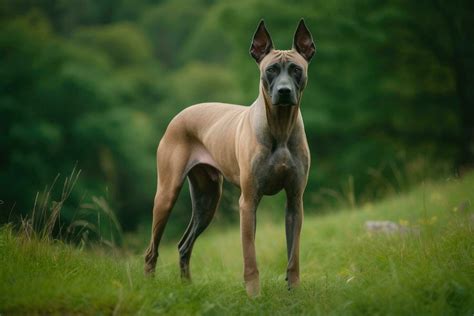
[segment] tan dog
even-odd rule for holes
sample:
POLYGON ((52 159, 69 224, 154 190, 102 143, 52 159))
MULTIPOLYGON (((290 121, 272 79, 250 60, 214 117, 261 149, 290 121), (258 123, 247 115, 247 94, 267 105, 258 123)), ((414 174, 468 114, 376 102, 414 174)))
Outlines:
POLYGON ((239 200, 241 237, 244 261, 244 278, 248 296, 257 296, 260 290, 255 248, 256 210, 263 195, 272 195, 284 189, 287 195, 286 214, 286 232, 288 261, 287 278, 289 289, 299 284, 299 245, 303 214, 303 194, 307 181, 310 157, 300 109, 302 93, 307 81, 307 70, 308 64, 315 52, 315 46, 309 31, 301 19, 295 34, 292 50, 275 50, 268 32, 262 19, 257 29, 249 51, 259 65, 261 76, 258 98, 250 107, 220 103, 203 103, 186 108, 171 121, 157 149, 158 176, 158 187, 154 201, 151 243, 146 253, 145 268, 146 273, 153 273, 156 265, 159 244, 170 213, 186 177, 188 177, 192 201, 192 218, 179 244, 181 276, 190 279, 189 261, 195 240, 206 229, 213 217, 221 197, 223 177, 241 188, 241 195, 239 200))

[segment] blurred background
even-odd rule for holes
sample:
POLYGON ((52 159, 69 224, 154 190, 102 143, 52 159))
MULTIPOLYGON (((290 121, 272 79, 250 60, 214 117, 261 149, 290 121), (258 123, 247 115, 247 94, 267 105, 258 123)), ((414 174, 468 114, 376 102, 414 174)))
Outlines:
MULTIPOLYGON (((299 1, 135 0, 0 0, 0 223, 18 221, 47 195, 61 195, 64 180, 74 169, 82 171, 62 210, 60 222, 67 226, 81 212, 92 221, 100 222, 91 209, 112 210, 124 231, 149 234, 152 202, 156 186, 155 150, 170 119, 186 106, 205 101, 218 101, 248 105, 258 96, 259 69, 247 51, 259 19, 264 18, 277 49, 289 49, 299 18, 304 17, 318 49, 309 69, 309 81, 301 106, 312 156, 311 174, 305 196, 305 214, 325 213, 336 207, 354 207, 391 194, 397 194, 424 180, 463 173, 474 162, 474 1, 425 1, 392 0, 386 1, 299 1)), ((180 236, 190 216, 190 200, 185 186, 165 233, 172 240, 180 236)), ((216 220, 225 224, 237 221, 238 189, 227 184, 216 220)), ((283 195, 279 196, 262 207, 272 216, 283 219, 283 195)))

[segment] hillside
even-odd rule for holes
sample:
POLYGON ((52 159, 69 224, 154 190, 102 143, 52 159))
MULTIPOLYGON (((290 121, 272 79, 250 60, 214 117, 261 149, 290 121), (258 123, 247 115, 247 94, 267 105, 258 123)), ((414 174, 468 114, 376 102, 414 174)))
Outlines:
POLYGON ((253 300, 247 298, 242 282, 242 262, 239 233, 236 226, 226 230, 212 227, 196 243, 191 264, 193 284, 182 284, 179 278, 176 245, 166 245, 162 247, 155 279, 147 279, 142 275, 142 256, 101 249, 81 249, 58 242, 48 242, 15 235, 10 225, 0 229, 0 313, 96 313, 143 314, 157 313, 182 314, 285 314, 395 314, 466 315, 474 313, 474 235, 474 172, 461 179, 448 179, 442 182, 425 184, 408 193, 354 210, 343 210, 323 216, 306 216, 303 227, 301 251, 302 284, 300 288, 290 292, 285 287, 286 254, 283 224, 259 220, 257 231, 257 253, 262 284, 262 296, 253 300), (366 221, 389 220, 397 224, 397 230, 389 234, 366 230, 366 221))

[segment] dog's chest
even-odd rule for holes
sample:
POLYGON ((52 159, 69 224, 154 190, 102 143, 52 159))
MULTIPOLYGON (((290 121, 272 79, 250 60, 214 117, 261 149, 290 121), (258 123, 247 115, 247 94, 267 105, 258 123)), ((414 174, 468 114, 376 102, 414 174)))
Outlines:
POLYGON ((258 187, 264 195, 271 195, 275 194, 284 188, 286 183, 292 179, 295 175, 296 171, 295 155, 286 147, 279 147, 274 150, 264 151, 254 158, 252 165, 252 170, 258 187))

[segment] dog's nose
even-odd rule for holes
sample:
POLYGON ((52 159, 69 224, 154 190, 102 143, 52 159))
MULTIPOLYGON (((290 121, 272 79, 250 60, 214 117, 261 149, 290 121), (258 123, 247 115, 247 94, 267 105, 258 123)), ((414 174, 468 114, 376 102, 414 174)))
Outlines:
POLYGON ((282 87, 278 88, 278 91, 279 95, 286 96, 284 95, 289 95, 291 92, 291 88, 289 87, 283 86, 285 87, 282 87))

